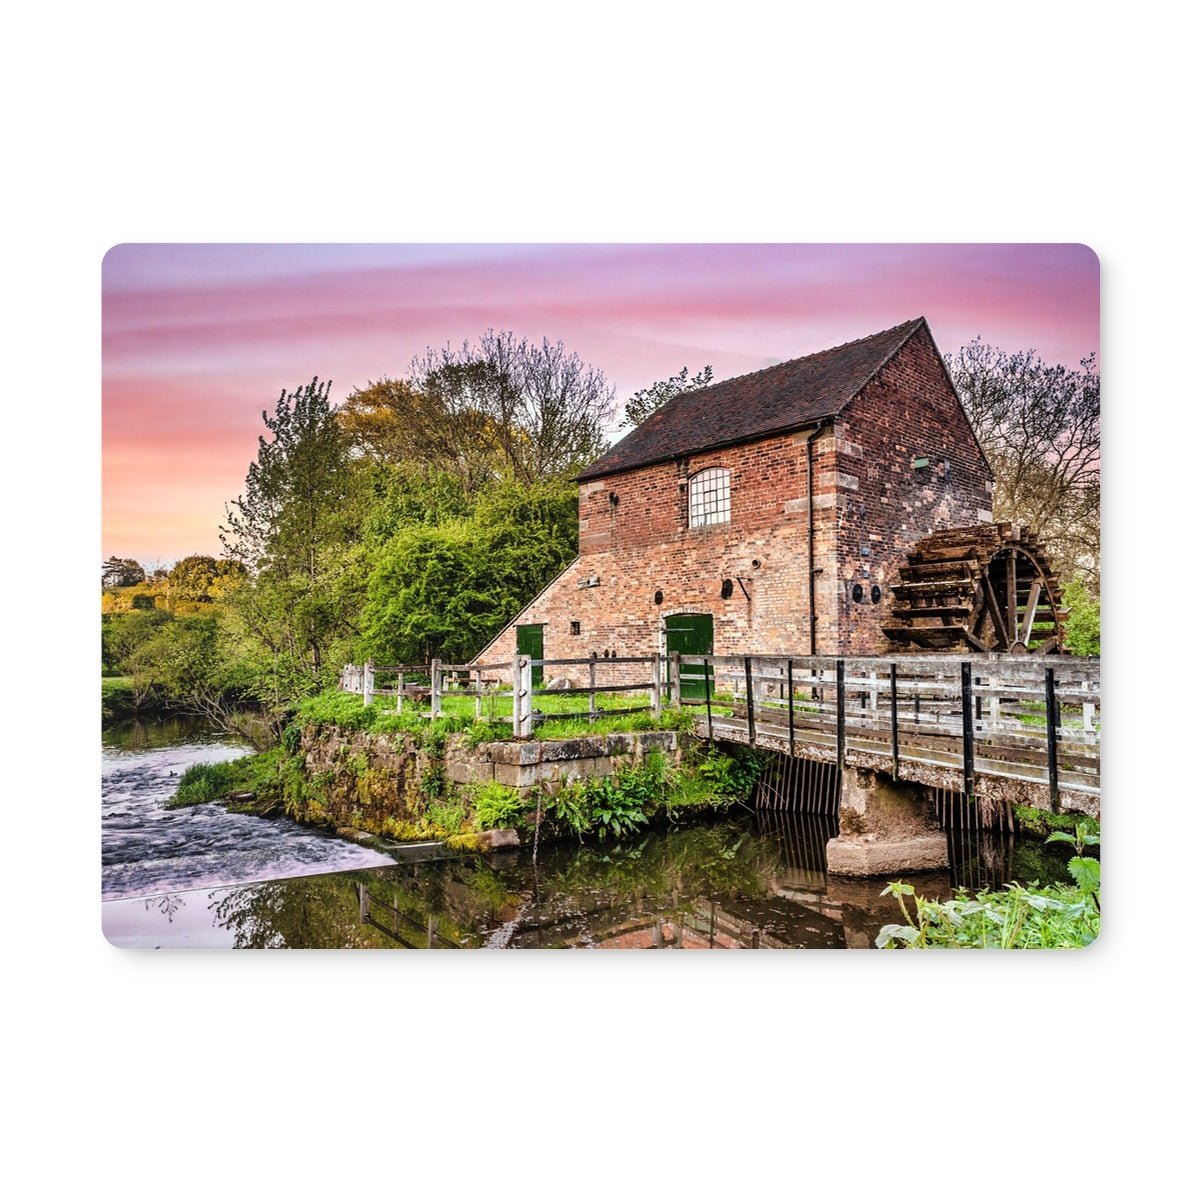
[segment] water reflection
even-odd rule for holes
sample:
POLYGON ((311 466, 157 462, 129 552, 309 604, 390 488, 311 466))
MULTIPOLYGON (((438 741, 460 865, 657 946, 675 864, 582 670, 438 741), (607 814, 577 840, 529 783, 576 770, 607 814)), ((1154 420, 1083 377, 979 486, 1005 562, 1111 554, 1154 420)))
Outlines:
MULTIPOLYGON (((710 825, 657 831, 621 845, 542 844, 536 861, 525 851, 280 880, 187 894, 185 905, 116 900, 105 905, 105 934, 117 945, 223 945, 239 948, 653 948, 870 948, 881 925, 897 918, 894 899, 880 896, 884 881, 839 879, 825 874, 824 846, 837 830, 834 817, 766 811, 710 825)), ((953 835, 951 871, 913 876, 911 882, 926 896, 949 897, 957 884, 1003 886, 1018 868, 1025 880, 1065 878, 1065 868, 1053 855, 998 834, 953 835)))

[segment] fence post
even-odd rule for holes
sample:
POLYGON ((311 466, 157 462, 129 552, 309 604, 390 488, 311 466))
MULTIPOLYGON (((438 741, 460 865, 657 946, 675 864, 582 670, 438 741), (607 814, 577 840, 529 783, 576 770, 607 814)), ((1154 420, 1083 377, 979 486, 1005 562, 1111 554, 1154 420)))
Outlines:
POLYGON ((744 669, 746 688, 748 731, 749 744, 753 747, 756 743, 756 735, 754 715, 754 686, 751 656, 744 656, 744 669))
POLYGON ((711 704, 711 693, 712 671, 708 656, 705 656, 703 665, 705 686, 705 700, 707 727, 707 736, 711 739, 713 735, 711 704))
POLYGON ((837 732, 837 763, 839 772, 844 772, 845 760, 846 736, 845 729, 845 660, 838 658, 836 666, 836 710, 837 732))
POLYGON ((1054 672, 1053 668, 1046 668, 1045 673, 1047 747, 1049 785, 1052 814, 1059 814, 1060 808, 1057 750, 1057 731, 1058 719, 1054 672))
POLYGON ((430 688, 431 718, 435 718, 441 715, 441 659, 434 658, 431 663, 430 672, 430 688))
POLYGON ((482 670, 480 668, 474 672, 475 678, 475 720, 480 722, 482 714, 482 670))
POLYGON ((789 752, 794 758, 795 752, 794 696, 793 669, 793 663, 790 657, 787 662, 788 719, 789 733, 789 752))
POLYGON ((597 658, 596 651, 592 651, 589 662, 589 673, 588 714, 589 726, 593 724, 596 718, 596 709, 595 698, 597 658))
POLYGON ((653 656, 651 662, 651 701, 652 715, 657 719, 661 714, 661 660, 657 651, 653 656))
POLYGON ((374 692, 374 672, 373 661, 369 659, 364 666, 363 683, 363 696, 364 706, 368 706, 371 704, 374 692))
POLYGON ((681 705, 680 655, 677 651, 670 653, 670 690, 671 704, 678 709, 681 705))
POLYGON ((970 662, 963 662, 961 666, 963 761, 964 794, 970 801, 975 795, 974 760, 974 706, 972 694, 972 668, 970 662))
POLYGON ((519 655, 514 659, 513 670, 514 683, 513 698, 513 726, 514 738, 529 737, 532 733, 532 667, 530 658, 519 655))
POLYGON ((897 665, 893 662, 889 668, 890 685, 891 723, 893 768, 893 778, 898 782, 900 777, 900 762, 898 716, 897 673, 897 665))

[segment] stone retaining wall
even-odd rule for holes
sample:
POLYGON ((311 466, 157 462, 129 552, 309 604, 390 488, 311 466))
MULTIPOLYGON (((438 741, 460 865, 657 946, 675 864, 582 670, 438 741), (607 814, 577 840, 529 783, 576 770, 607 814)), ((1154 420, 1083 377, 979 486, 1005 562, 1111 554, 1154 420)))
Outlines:
POLYGON ((672 731, 652 731, 579 737, 560 741, 500 742, 480 745, 473 751, 466 750, 464 738, 448 739, 445 766, 447 777, 457 784, 496 782, 515 788, 524 797, 545 783, 553 791, 570 781, 614 774, 622 763, 640 764, 646 754, 655 751, 665 754, 671 766, 679 763, 678 735, 672 731))

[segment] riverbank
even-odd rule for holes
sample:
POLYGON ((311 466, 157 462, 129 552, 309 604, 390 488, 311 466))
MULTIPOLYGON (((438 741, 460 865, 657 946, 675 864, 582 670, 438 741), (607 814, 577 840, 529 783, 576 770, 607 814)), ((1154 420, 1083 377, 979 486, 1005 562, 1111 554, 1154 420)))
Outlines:
POLYGON ((521 742, 485 740, 499 728, 458 718, 431 719, 412 713, 397 714, 340 693, 327 693, 303 703, 277 749, 231 762, 196 766, 182 776, 172 807, 218 800, 233 811, 265 815, 285 814, 299 823, 347 836, 359 835, 397 843, 440 841, 458 852, 482 852, 506 844, 529 844, 561 838, 616 840, 654 824, 722 813, 749 799, 761 770, 761 756, 745 747, 720 748, 692 737, 686 715, 672 712, 657 721, 645 713, 604 719, 588 735, 555 737, 553 727, 542 726, 539 738, 521 742))

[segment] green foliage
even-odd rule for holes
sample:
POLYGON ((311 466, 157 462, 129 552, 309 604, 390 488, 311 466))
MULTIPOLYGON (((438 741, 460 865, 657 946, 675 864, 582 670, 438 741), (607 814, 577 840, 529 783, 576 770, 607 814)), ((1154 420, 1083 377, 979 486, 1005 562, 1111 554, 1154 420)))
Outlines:
POLYGON ((329 401, 330 383, 319 385, 317 379, 290 395, 282 391, 273 415, 261 414, 272 439, 260 436, 257 459, 249 467, 244 494, 228 504, 220 538, 230 557, 250 569, 252 581, 235 589, 230 601, 248 633, 270 654, 275 664, 271 685, 287 700, 317 689, 340 666, 337 643, 355 634, 355 617, 361 598, 359 494, 347 444, 329 401))
POLYGON ((177 791, 165 807, 174 808, 214 801, 234 790, 239 774, 235 762, 222 762, 213 764, 195 764, 186 769, 181 777, 177 791))
POLYGON ((893 881, 882 894, 897 898, 905 923, 884 925, 875 940, 879 948, 1081 948, 1091 944, 1099 933, 1100 905, 1100 862, 1083 854, 1084 848, 1100 844, 1081 822, 1072 835, 1058 830, 1046 840, 1072 843, 1078 852, 1068 865, 1076 886, 1026 887, 1012 882, 1001 892, 986 889, 972 895, 965 889, 959 889, 954 899, 936 902, 917 895, 911 884, 893 881), (913 908, 910 912, 907 897, 912 899, 913 908))
POLYGON ((1065 639, 1066 648, 1074 655, 1087 656, 1100 656, 1100 602, 1089 591, 1081 577, 1075 576, 1064 590, 1063 598, 1070 611, 1065 639))
POLYGON ((1077 826, 1082 826, 1087 834, 1098 838, 1100 833, 1100 823, 1093 818, 1073 813, 1053 814, 1046 810, 1032 807, 1013 805, 1012 810, 1015 823, 1022 834, 1050 839, 1050 835, 1057 831, 1073 833, 1077 826))
POLYGON ((652 773, 643 768, 621 768, 614 775, 604 776, 585 785, 588 828, 603 840, 610 835, 615 839, 626 836, 649 822, 651 813, 662 797, 661 779, 656 781, 652 773))
POLYGON ((122 559, 113 555, 102 564, 101 573, 101 588, 129 587, 142 583, 146 577, 145 572, 139 563, 131 559, 122 559))
POLYGON ((475 814, 478 827, 483 830, 492 829, 511 828, 522 814, 529 808, 529 803, 521 798, 516 790, 494 780, 483 784, 467 787, 466 793, 475 814))
POLYGON ((635 392, 624 408, 624 418, 620 427, 640 425, 655 411, 680 394, 707 387, 712 383, 713 367, 708 365, 694 376, 689 377, 689 370, 685 365, 678 374, 664 381, 656 382, 649 387, 635 392))
POLYGON ((369 579, 362 619, 365 652, 381 663, 429 662, 433 657, 463 663, 479 650, 575 556, 577 527, 573 486, 563 482, 520 488, 498 484, 481 499, 470 516, 434 526, 423 524, 401 526, 379 553, 369 579))

